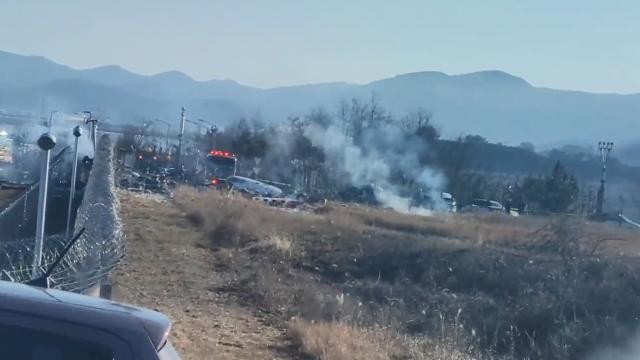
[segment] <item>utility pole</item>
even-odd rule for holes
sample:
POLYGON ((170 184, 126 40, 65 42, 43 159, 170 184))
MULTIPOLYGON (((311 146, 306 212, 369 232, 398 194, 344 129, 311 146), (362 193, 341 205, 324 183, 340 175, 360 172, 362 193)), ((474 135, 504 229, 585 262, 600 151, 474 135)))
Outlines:
POLYGON ((595 215, 597 219, 602 219, 603 215, 603 205, 605 188, 606 174, 606 166, 609 156, 614 144, 613 142, 604 142, 600 141, 598 145, 601 156, 602 164, 602 171, 600 185, 599 189, 597 193, 596 204, 596 211, 595 215))
POLYGON ((186 110, 183 106, 181 109, 181 119, 179 131, 178 136, 178 147, 176 159, 178 168, 180 168, 181 163, 182 147, 183 137, 185 125, 186 118, 185 115, 186 110))

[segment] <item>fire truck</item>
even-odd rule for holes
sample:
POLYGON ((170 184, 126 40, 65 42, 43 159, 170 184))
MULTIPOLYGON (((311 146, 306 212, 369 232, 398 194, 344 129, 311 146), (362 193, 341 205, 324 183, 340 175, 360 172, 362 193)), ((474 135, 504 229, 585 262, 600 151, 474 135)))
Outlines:
POLYGON ((216 187, 223 184, 228 179, 236 175, 237 167, 237 159, 234 153, 216 149, 209 151, 206 157, 206 165, 205 167, 206 175, 210 185, 216 187))
POLYGON ((277 197, 282 195, 282 189, 262 181, 236 175, 237 167, 237 159, 234 153, 221 150, 212 150, 207 154, 206 165, 207 178, 209 182, 208 186, 220 189, 227 189, 241 192, 252 196, 269 197, 277 197))

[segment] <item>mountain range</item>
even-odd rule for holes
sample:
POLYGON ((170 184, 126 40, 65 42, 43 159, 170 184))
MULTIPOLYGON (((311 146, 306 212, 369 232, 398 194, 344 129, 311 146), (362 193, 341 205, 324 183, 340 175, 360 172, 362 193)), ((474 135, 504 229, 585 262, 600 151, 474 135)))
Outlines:
POLYGON ((483 71, 458 75, 429 71, 405 74, 364 84, 324 83, 263 89, 243 85, 231 80, 197 81, 178 71, 171 71, 149 76, 137 74, 118 66, 106 66, 83 70, 74 69, 39 56, 26 56, 0 51, 0 107, 8 110, 30 110, 39 113, 43 107, 70 112, 88 109, 99 110, 115 122, 128 122, 157 117, 177 123, 181 106, 186 107, 190 117, 207 119, 221 125, 243 116, 252 116, 258 113, 267 122, 283 121, 290 115, 304 115, 310 108, 321 106, 333 112, 341 99, 359 98, 365 100, 374 93, 383 106, 397 116, 421 108, 431 111, 435 123, 440 126, 445 137, 454 137, 461 134, 479 134, 490 140, 514 144, 524 141, 540 144, 577 142, 586 143, 602 140, 632 142, 637 139, 640 128, 640 95, 601 94, 536 87, 519 77, 500 71, 483 71))

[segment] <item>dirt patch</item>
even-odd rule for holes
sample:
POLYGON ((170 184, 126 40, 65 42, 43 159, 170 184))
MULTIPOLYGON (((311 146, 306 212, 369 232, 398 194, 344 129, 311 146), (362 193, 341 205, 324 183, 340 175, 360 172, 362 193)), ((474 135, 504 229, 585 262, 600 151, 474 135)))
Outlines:
POLYGON ((117 300, 158 310, 168 315, 173 322, 172 341, 183 359, 287 359, 296 356, 289 353, 290 344, 285 335, 285 330, 265 323, 263 315, 258 311, 241 306, 231 296, 212 290, 224 285, 224 280, 216 274, 217 255, 201 245, 203 240, 201 233, 195 231, 183 213, 170 203, 160 202, 130 192, 120 192, 120 209, 127 241, 127 257, 113 274, 114 296, 117 300))

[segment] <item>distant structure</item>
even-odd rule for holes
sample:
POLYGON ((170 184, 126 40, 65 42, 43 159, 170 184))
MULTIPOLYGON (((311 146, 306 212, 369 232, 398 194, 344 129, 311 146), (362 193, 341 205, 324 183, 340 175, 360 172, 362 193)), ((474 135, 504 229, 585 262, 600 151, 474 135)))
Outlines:
POLYGON ((597 219, 602 219, 603 215, 603 206, 605 186, 606 176, 606 166, 609 156, 614 144, 613 142, 606 142, 600 141, 598 145, 601 154, 602 164, 602 170, 600 186, 597 195, 596 204, 595 215, 597 219))

